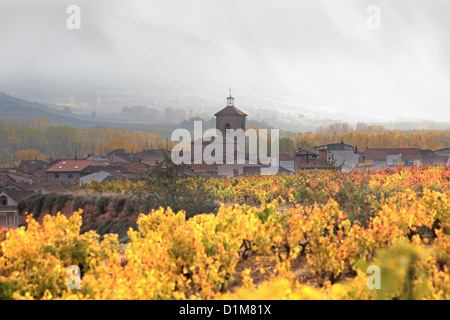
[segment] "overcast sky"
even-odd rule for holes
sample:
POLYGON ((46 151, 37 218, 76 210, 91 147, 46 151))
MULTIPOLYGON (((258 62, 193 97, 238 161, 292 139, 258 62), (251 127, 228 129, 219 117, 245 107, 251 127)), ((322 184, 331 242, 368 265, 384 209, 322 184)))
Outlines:
POLYGON ((40 81, 78 83, 82 81, 109 85, 131 90, 153 90, 160 85, 169 91, 173 83, 173 89, 200 95, 199 91, 204 90, 222 97, 231 83, 235 97, 250 102, 256 96, 262 99, 284 103, 287 108, 314 111, 326 117, 337 115, 353 115, 362 120, 379 118, 392 119, 400 117, 450 121, 450 1, 446 0, 299 0, 132 0, 126 1, 0 0, 0 85, 7 89, 24 81, 40 81), (65 7, 75 3, 81 7, 81 30, 67 30, 65 7), (369 30, 367 20, 373 15, 366 11, 373 4, 380 9, 380 30, 369 30), (148 78, 148 88, 141 85, 148 78))

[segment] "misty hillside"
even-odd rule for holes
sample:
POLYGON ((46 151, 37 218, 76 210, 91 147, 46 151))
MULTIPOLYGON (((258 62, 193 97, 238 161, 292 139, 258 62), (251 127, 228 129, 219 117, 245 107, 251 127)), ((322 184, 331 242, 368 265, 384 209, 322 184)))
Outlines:
POLYGON ((134 131, 136 130, 148 132, 156 132, 168 135, 175 127, 169 123, 150 124, 144 121, 136 122, 125 122, 119 116, 106 118, 99 116, 92 116, 76 114, 68 114, 63 111, 57 110, 41 103, 28 101, 11 96, 4 93, 0 92, 0 118, 8 118, 21 117, 29 119, 46 116, 57 125, 67 125, 72 126, 80 130, 92 128, 107 127, 115 129, 120 129, 125 128, 134 131))
MULTIPOLYGON (((0 53, 0 70, 10 71, 9 77, 0 76, 0 85, 8 92, 27 98, 36 98, 42 101, 48 101, 55 97, 67 97, 73 93, 86 96, 90 92, 102 92, 109 91, 122 92, 129 89, 160 93, 185 91, 200 92, 210 91, 217 86, 226 91, 228 73, 233 70, 231 53, 225 49, 203 40, 155 26, 150 23, 144 23, 126 18, 108 10, 99 10, 96 6, 82 5, 82 30, 68 30, 66 26, 66 3, 15 5, 0 10, 0 37, 14 40, 2 42, 2 49, 0 53), (9 65, 4 65, 7 60, 9 65)), ((95 94, 88 103, 95 106, 95 94)))
POLYGON ((64 115, 64 112, 53 109, 45 105, 35 102, 34 103, 10 96, 4 93, 0 92, 0 117, 21 117, 29 119, 46 116, 53 121, 57 125, 69 125, 80 129, 96 127, 99 124, 95 122, 91 122, 70 117, 71 116, 64 115))
MULTIPOLYGON (((57 3, 12 5, 0 10, 0 38, 4 39, 0 53, 0 88, 11 95, 52 104, 66 103, 70 95, 75 98, 75 104, 85 102, 98 112, 117 113, 125 105, 133 105, 149 102, 145 97, 160 95, 175 97, 180 108, 199 100, 207 101, 208 113, 214 113, 222 106, 230 84, 241 107, 268 110, 272 109, 285 110, 294 108, 288 97, 292 94, 287 87, 280 86, 277 78, 268 70, 261 67, 253 57, 228 49, 206 40, 178 31, 174 31, 157 25, 150 20, 144 22, 135 20, 108 9, 85 4, 81 6, 82 30, 68 30, 66 24, 67 0, 57 3), (98 97, 102 98, 102 106, 96 106, 98 97), (194 95, 194 99, 186 98, 194 95)), ((314 108, 306 108, 296 103, 294 112, 306 114, 314 112, 314 108)))

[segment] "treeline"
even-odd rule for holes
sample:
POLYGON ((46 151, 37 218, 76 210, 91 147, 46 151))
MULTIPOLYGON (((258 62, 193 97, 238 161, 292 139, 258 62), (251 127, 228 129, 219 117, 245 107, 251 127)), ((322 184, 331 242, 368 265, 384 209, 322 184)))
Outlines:
MULTIPOLYGON (((53 122, 46 117, 42 117, 31 120, 19 118, 0 119, 0 166, 16 166, 20 160, 69 158, 83 158, 90 154, 99 156, 115 149, 122 148, 129 152, 136 152, 148 149, 171 148, 175 143, 170 140, 170 134, 166 135, 125 129, 98 128, 79 131, 71 126, 55 126, 53 122)), ((403 148, 410 147, 433 150, 450 147, 450 130, 392 130, 380 125, 369 125, 359 122, 354 128, 345 123, 337 123, 326 127, 320 127, 314 132, 304 133, 285 131, 281 131, 280 152, 293 153, 294 148, 300 148, 312 150, 314 146, 336 142, 342 142, 358 147, 358 150, 363 151, 367 148, 403 148)), ((267 128, 267 123, 249 122, 247 127, 262 128, 267 128)), ((180 127, 192 129, 193 120, 201 118, 192 118, 188 121, 181 122, 180 127)), ((203 121, 203 130, 215 125, 215 120, 203 121)))
POLYGON ((16 166, 20 160, 40 159, 77 158, 83 158, 89 155, 103 155, 115 149, 122 148, 127 152, 136 152, 148 149, 171 148, 172 144, 169 137, 138 131, 134 132, 126 129, 115 129, 107 128, 89 129, 80 131, 73 127, 67 125, 63 126, 55 126, 53 122, 45 117, 29 120, 20 118, 0 121, 0 166, 16 166))
POLYGON ((314 132, 305 133, 289 132, 284 132, 281 134, 282 138, 280 142, 280 150, 285 149, 292 152, 293 148, 300 148, 311 150, 314 146, 336 142, 337 143, 343 142, 350 145, 357 146, 359 150, 363 152, 366 148, 412 148, 429 149, 433 150, 450 147, 450 130, 397 130, 387 129, 382 125, 369 125, 362 123, 358 123, 355 128, 345 123, 338 123, 325 127, 320 127, 314 132))

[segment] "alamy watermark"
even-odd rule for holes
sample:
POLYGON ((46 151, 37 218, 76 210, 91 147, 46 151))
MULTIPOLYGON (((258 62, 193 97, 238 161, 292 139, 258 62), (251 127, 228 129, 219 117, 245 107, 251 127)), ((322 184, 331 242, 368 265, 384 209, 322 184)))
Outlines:
POLYGON ((66 13, 70 15, 67 19, 66 21, 66 25, 69 30, 77 30, 81 29, 81 10, 79 6, 77 5, 71 5, 67 7, 66 12, 66 13))
POLYGON ((244 131, 243 129, 226 129, 225 137, 219 129, 209 129, 203 132, 201 121, 194 121, 194 136, 192 140, 191 132, 186 129, 181 128, 174 130, 171 136, 171 141, 179 141, 172 150, 171 155, 172 161, 176 164, 218 164, 263 165, 261 172, 274 173, 278 172, 279 164, 279 129, 270 129, 270 138, 267 129, 248 129, 244 131), (268 156, 268 149, 269 139, 270 141, 270 156, 268 156))
POLYGON ((368 277, 367 282, 367 286, 370 290, 377 289, 381 289, 381 274, 380 267, 376 265, 370 265, 367 269, 366 274, 372 274, 368 277))
POLYGON ((379 6, 375 5, 370 5, 367 9, 366 11, 369 16, 368 17, 366 23, 368 29, 371 30, 380 30, 381 28, 381 10, 379 6))
POLYGON ((70 289, 80 289, 81 287, 80 283, 81 281, 81 274, 79 266, 75 265, 72 265, 68 267, 66 271, 70 275, 67 280, 67 287, 70 289))

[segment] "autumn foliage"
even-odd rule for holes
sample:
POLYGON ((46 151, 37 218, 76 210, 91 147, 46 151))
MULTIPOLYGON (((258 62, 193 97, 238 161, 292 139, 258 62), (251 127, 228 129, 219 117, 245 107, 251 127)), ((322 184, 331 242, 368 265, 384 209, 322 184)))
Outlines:
POLYGON ((125 248, 119 246, 116 235, 108 235, 101 242, 95 232, 80 234, 82 212, 76 212, 69 218, 59 215, 53 217, 47 216, 41 225, 29 217, 28 226, 9 231, 0 242, 0 298, 5 299, 450 299, 450 201, 450 169, 441 167, 387 170, 369 173, 300 173, 295 176, 252 177, 209 181, 216 189, 217 196, 229 203, 221 206, 216 214, 200 214, 188 219, 183 211, 174 212, 169 208, 160 208, 139 217, 137 230, 128 230, 130 241, 125 248), (67 288, 68 268, 71 264, 81 267, 81 286, 80 290, 67 288), (381 289, 369 289, 367 283, 370 275, 366 272, 368 265, 379 265, 381 272, 381 289), (315 195, 319 201, 311 203, 315 195), (360 210, 370 210, 368 215, 360 210))

